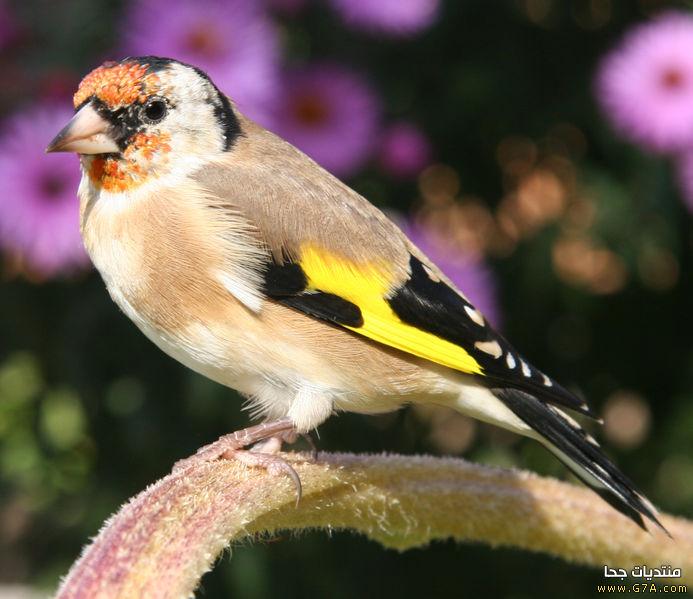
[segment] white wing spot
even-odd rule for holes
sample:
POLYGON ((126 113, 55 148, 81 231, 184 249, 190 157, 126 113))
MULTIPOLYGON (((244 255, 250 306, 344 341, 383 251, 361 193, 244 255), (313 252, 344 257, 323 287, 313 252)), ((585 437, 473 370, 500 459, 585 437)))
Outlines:
POLYGON ((477 325, 481 326, 485 326, 485 322, 483 317, 480 312, 471 306, 465 305, 465 310, 468 315, 472 321, 474 321, 477 325))
POLYGON ((484 342, 476 342, 475 347, 479 350, 484 352, 490 355, 495 359, 499 358, 502 354, 502 349, 497 341, 486 341, 484 342))
POLYGON ((527 363, 523 361, 521 361, 522 374, 526 377, 531 377, 531 371, 527 363))
POLYGON ((551 387, 553 386, 553 382, 551 380, 548 376, 544 374, 543 377, 543 381, 545 386, 547 387, 551 387))
POLYGON ((581 425, 571 416, 561 409, 551 406, 552 411, 562 418, 573 428, 577 430, 582 430, 581 425))
MULTIPOLYGON (((595 462, 592 462, 591 465, 595 470, 599 471, 599 472, 602 476, 608 480, 612 477, 609 474, 602 466, 595 462)), ((624 496, 620 493, 617 493, 622 496, 624 496)))
POLYGON ((508 368, 510 369, 514 369, 516 365, 516 361, 514 357, 511 353, 508 353, 506 357, 506 363, 508 368))

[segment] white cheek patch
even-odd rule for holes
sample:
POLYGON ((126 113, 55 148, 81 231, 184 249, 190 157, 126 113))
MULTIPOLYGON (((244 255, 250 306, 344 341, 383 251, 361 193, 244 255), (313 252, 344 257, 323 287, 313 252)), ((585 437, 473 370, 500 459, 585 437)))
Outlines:
POLYGON ((189 67, 174 63, 169 68, 169 76, 171 81, 175 81, 176 99, 176 107, 170 111, 166 121, 168 127, 184 134, 177 136, 180 142, 175 149, 182 156, 216 154, 223 145, 223 132, 215 115, 215 108, 209 101, 209 95, 215 93, 208 82, 202 80, 199 74, 189 67))

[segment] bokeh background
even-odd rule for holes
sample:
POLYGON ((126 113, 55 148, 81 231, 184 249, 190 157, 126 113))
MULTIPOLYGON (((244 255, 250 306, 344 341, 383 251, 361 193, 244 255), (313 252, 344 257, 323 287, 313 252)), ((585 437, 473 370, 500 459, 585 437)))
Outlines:
MULTIPOLYGON (((77 218, 78 161, 73 155, 44 155, 43 148, 71 114, 71 97, 81 77, 104 60, 135 54, 168 55, 201 66, 251 116, 290 140, 393 216, 534 363, 587 396, 606 421, 599 435, 609 453, 661 509, 693 518, 693 261, 693 15, 690 4, 651 0, 503 0, 131 0, 1 1, 0 15, 0 583, 51 591, 98 527, 123 501, 169 471, 173 462, 220 435, 248 424, 241 398, 178 365, 150 344, 112 303, 80 245, 77 218)), ((602 573, 519 551, 444 543, 399 555, 348 533, 307 533, 234 548, 203 581, 203 597, 554 597, 583 597, 592 595, 602 573)), ((340 415, 319 429, 321 450, 452 454, 484 463, 525 468, 562 478, 567 472, 539 446, 442 410, 409 409, 379 417, 340 415)))

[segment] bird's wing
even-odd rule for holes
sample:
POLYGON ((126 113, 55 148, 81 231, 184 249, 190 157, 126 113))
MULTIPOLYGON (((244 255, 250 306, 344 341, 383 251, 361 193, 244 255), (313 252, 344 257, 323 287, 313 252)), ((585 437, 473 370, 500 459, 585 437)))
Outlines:
POLYGON ((484 380, 492 387, 521 389, 544 401, 592 415, 587 404, 528 363, 485 319, 425 255, 409 241, 402 231, 365 199, 338 181, 290 145, 260 129, 247 131, 226 162, 207 167, 197 174, 197 180, 205 190, 245 216, 256 229, 260 241, 268 250, 263 272, 263 296, 383 344, 484 380))
POLYGON ((452 286, 437 276, 426 259, 410 253, 407 275, 399 281, 385 264, 355 263, 322 247, 307 244, 302 246, 295 261, 268 264, 264 276, 264 293, 272 299, 386 345, 459 371, 479 377, 494 388, 510 388, 525 391, 543 401, 564 406, 592 416, 588 405, 531 365, 499 334, 493 329, 475 307, 452 286))

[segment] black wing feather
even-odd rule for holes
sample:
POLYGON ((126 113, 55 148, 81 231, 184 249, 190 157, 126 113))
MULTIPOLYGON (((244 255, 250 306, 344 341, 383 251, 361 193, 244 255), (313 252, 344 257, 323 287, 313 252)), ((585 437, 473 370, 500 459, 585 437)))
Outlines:
POLYGON ((359 327, 363 325, 363 317, 359 307, 335 294, 317 291, 307 291, 307 278, 300 265, 295 263, 287 262, 280 264, 272 262, 266 265, 264 276, 264 293, 269 297, 283 304, 325 321, 344 326, 359 327))
POLYGON ((484 376, 479 378, 486 384, 493 386, 505 386, 529 392, 546 402, 558 404, 594 418, 597 418, 585 402, 531 365, 516 351, 506 339, 485 322, 481 325, 470 317, 468 310, 474 310, 473 306, 442 280, 436 280, 429 275, 421 261, 412 255, 410 261, 411 275, 408 281, 391 295, 388 301, 393 310, 402 321, 443 338, 464 348, 479 362, 484 371, 484 376), (488 353, 477 348, 476 343, 497 342, 502 353, 495 358, 488 353))

